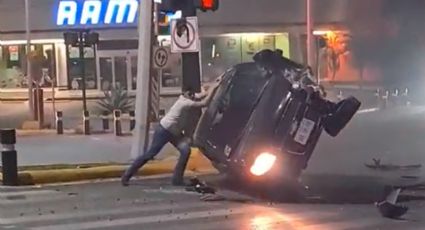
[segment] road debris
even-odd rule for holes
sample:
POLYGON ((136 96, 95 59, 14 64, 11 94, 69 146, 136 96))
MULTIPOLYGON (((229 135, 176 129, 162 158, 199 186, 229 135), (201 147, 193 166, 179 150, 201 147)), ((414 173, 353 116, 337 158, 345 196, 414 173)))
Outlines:
POLYGON ((404 206, 397 205, 397 201, 398 197, 402 190, 401 188, 396 188, 391 191, 383 201, 375 203, 379 211, 383 217, 394 219, 398 219, 402 217, 408 211, 408 207, 404 206))
POLYGON ((190 181, 190 184, 186 187, 185 191, 196 192, 202 194, 214 194, 216 193, 216 189, 207 185, 205 182, 201 182, 200 180, 196 178, 192 178, 190 181))
POLYGON ((381 159, 375 159, 375 158, 371 160, 373 160, 373 164, 365 164, 366 167, 371 169, 378 170, 386 171, 405 170, 414 170, 419 169, 423 166, 421 164, 403 165, 386 164, 382 164, 381 161, 381 159))
POLYGON ((74 192, 70 192, 69 194, 68 192, 68 196, 74 197, 79 195, 77 194, 79 193, 74 192))
POLYGON ((201 201, 210 202, 223 201, 227 200, 223 195, 217 194, 205 194, 200 197, 201 201))

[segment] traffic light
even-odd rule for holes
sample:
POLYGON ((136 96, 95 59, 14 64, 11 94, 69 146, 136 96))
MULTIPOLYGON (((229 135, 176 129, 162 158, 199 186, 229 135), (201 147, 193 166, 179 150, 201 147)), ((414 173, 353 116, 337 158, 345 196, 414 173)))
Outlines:
POLYGON ((199 9, 204 12, 209 11, 216 11, 219 7, 219 0, 194 0, 194 3, 195 7, 199 9))
POLYGON ((79 39, 78 33, 70 32, 65 32, 64 34, 64 38, 65 44, 69 45, 76 46, 78 45, 79 39))
POLYGON ((159 11, 168 13, 173 12, 175 12, 179 10, 183 10, 185 8, 190 7, 188 8, 194 7, 195 9, 199 9, 204 12, 209 11, 216 11, 219 7, 219 0, 162 0, 160 4, 159 5, 159 11))
POLYGON ((159 10, 160 12, 169 13, 174 13, 179 10, 183 9, 187 3, 185 0, 162 0, 160 4, 159 5, 159 10))
POLYGON ((89 47, 94 45, 98 43, 99 41, 99 35, 98 33, 90 32, 88 33, 86 33, 82 36, 84 36, 84 41, 86 46, 90 46, 89 47))

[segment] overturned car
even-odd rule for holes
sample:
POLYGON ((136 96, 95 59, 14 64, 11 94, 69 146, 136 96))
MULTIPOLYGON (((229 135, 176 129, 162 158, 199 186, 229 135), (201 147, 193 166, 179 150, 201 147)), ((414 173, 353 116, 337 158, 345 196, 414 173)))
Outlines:
POLYGON ((279 51, 264 50, 254 55, 254 62, 238 64, 225 72, 222 76, 223 80, 216 91, 211 103, 202 116, 194 135, 194 143, 213 164, 220 171, 247 181, 257 181, 277 183, 289 183, 297 181, 302 171, 306 168, 321 134, 324 129, 330 136, 336 136, 349 122, 360 107, 360 102, 351 96, 337 103, 326 100, 324 90, 313 81, 311 69, 283 57, 279 51))

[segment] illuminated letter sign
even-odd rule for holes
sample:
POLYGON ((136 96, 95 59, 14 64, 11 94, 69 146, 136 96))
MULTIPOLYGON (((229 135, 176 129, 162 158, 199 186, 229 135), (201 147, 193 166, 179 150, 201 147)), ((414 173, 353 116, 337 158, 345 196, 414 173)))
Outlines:
POLYGON ((84 25, 87 24, 88 24, 89 20, 91 20, 91 24, 98 24, 100 19, 102 7, 102 2, 99 0, 89 0, 84 2, 80 23, 84 25))
POLYGON ((138 9, 138 1, 136 0, 110 0, 108 5, 106 14, 104 22, 106 24, 111 24, 115 14, 115 20, 114 22, 119 24, 123 22, 126 15, 127 17, 126 22, 131 23, 135 21, 138 9))
POLYGON ((135 23, 137 18, 138 8, 139 4, 138 0, 61 0, 58 5, 56 17, 56 24, 60 26, 94 25, 101 24, 114 24, 135 23))
POLYGON ((57 18, 57 25, 73 25, 76 23, 77 7, 77 2, 73 1, 61 1, 59 4, 57 18))

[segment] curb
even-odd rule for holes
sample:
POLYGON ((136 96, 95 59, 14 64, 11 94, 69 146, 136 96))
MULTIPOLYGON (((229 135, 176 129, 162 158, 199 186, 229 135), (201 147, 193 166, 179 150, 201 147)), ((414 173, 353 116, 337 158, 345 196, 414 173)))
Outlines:
MULTIPOLYGON (((16 133, 17 137, 35 136, 38 135, 57 135, 57 133, 56 129, 44 129, 40 130, 22 129, 16 129, 16 133)), ((64 129, 64 135, 71 135, 75 134, 75 131, 73 130, 68 129, 64 129)))
MULTIPOLYGON (((103 166, 97 166, 85 168, 70 168, 60 169, 56 168, 37 170, 26 170, 19 173, 18 177, 20 186, 24 186, 40 184, 48 184, 80 181, 100 179, 119 178, 127 168, 127 165, 105 165, 103 166)), ((198 149, 192 149, 192 153, 185 172, 205 173, 206 172, 215 172, 211 164, 202 154, 198 149)), ((173 172, 175 164, 175 160, 163 160, 165 161, 155 162, 148 164, 141 170, 137 174, 137 176, 147 176, 164 174, 168 174, 173 172)), ((0 172, 0 178, 2 178, 2 174, 0 172)))
MULTIPOLYGON (((84 136, 84 132, 82 128, 77 128, 73 129, 64 129, 64 133, 60 135, 58 135, 56 130, 54 129, 33 130, 32 130, 26 129, 28 130, 22 129, 16 130, 16 133, 17 137, 27 137, 44 135, 45 136, 55 136, 60 137, 72 135, 84 136)), ((104 131, 102 130, 93 130, 89 131, 91 132, 90 136, 99 135, 114 135, 113 130, 104 131)), ((124 133, 120 136, 115 136, 118 137, 127 137, 132 136, 132 134, 128 132, 122 132, 124 133)))

